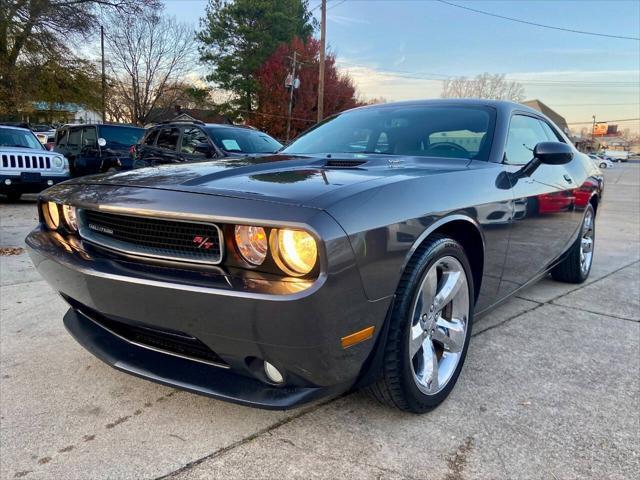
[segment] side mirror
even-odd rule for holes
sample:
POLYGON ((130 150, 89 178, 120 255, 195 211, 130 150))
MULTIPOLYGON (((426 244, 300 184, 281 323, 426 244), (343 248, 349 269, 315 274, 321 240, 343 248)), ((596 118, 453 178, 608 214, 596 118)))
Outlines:
POLYGON ((567 144, 559 142, 541 142, 536 145, 533 152, 536 159, 541 163, 551 165, 560 165, 568 163, 573 159, 573 149, 567 144))
POLYGON ((496 182, 497 187, 505 189, 509 188, 516 183, 520 178, 530 177, 541 164, 558 165, 569 163, 573 157, 573 151, 569 145, 561 142, 540 142, 534 147, 533 154, 533 159, 516 172, 503 172, 504 174, 499 176, 496 182))
POLYGON ((103 138, 98 138, 97 140, 97 144, 101 147, 105 147, 107 143, 105 139, 103 138))
POLYGON ((214 152, 212 147, 208 143, 204 142, 199 142, 195 145, 194 150, 194 152, 197 153, 203 154, 208 158, 214 157, 213 156, 214 152))

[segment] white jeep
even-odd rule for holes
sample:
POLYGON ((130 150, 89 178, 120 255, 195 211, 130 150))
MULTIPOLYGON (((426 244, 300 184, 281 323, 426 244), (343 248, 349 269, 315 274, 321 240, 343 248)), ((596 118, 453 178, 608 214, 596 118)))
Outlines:
POLYGON ((62 154, 47 151, 30 129, 0 125, 0 194, 4 195, 11 201, 17 201, 23 193, 37 193, 55 184, 70 178, 69 165, 68 161, 62 154))

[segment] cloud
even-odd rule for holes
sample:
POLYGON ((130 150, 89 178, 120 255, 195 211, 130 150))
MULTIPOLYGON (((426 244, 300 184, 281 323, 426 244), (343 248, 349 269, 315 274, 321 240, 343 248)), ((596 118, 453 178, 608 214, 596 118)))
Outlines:
POLYGON ((332 14, 328 14, 327 17, 329 21, 336 23, 340 25, 347 26, 355 24, 370 24, 370 21, 360 18, 343 16, 339 15, 332 14))
POLYGON ((441 91, 441 82, 436 80, 414 78, 380 70, 376 65, 367 66, 353 63, 340 56, 337 60, 337 66, 340 71, 348 74, 353 80, 361 96, 365 99, 370 99, 382 97, 389 101, 395 101, 430 98, 439 98, 441 91))
MULTIPOLYGON (((570 122, 580 122, 591 119, 592 115, 596 115, 599 119, 616 119, 637 118, 640 108, 638 104, 640 100, 637 88, 615 88, 605 85, 589 84, 579 87, 574 82, 637 82, 640 72, 636 70, 605 70, 583 71, 565 71, 525 72, 510 73, 506 76, 510 79, 523 82, 527 98, 538 98, 562 115, 570 122), (541 84, 529 84, 524 81, 529 80, 541 84), (551 83, 559 80, 559 84, 551 83), (562 84, 566 81, 573 83, 562 84)), ((336 62, 339 70, 349 74, 357 88, 360 96, 365 100, 382 97, 390 102, 416 99, 439 98, 441 93, 442 85, 440 80, 416 78, 410 74, 390 71, 375 64, 359 64, 344 57, 339 57, 336 62)), ((636 132, 640 130, 640 123, 636 121, 620 123, 620 128, 629 128, 636 132)))
POLYGON ((395 67, 402 65, 406 62, 406 56, 407 55, 403 54, 394 62, 394 66, 397 66, 395 67))

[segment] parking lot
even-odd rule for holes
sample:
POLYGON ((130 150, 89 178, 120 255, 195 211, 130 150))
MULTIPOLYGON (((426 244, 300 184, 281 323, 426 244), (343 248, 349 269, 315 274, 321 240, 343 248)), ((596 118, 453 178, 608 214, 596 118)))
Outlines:
POLYGON ((0 478, 50 479, 125 478, 203 479, 208 478, 397 478, 458 480, 476 478, 612 479, 639 478, 640 464, 640 163, 630 162, 606 170, 605 198, 598 212, 595 260, 589 281, 582 285, 560 284, 546 278, 477 321, 465 368, 453 393, 439 409, 421 416, 389 410, 359 392, 296 410, 276 413, 233 405, 154 384, 111 369, 79 346, 66 332, 61 321, 67 306, 39 277, 24 250, 24 237, 36 222, 34 196, 15 204, 0 203, 0 478))

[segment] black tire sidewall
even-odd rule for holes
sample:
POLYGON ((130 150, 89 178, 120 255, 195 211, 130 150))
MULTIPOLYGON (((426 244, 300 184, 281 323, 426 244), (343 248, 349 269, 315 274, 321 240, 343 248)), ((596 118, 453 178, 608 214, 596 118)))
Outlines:
POLYGON ((470 265, 463 248, 458 242, 449 238, 440 238, 430 244, 418 254, 418 259, 409 275, 407 286, 401 298, 396 299, 396 307, 394 314, 394 321, 404 322, 399 331, 400 338, 396 339, 397 345, 400 350, 399 361, 399 366, 401 377, 401 384, 410 410, 416 412, 422 412, 430 410, 440 404, 449 394, 455 385, 464 363, 470 341, 473 319, 474 291, 473 278, 470 265), (409 330, 411 326, 411 316, 414 299, 425 275, 432 265, 445 256, 452 256, 460 262, 464 269, 467 280, 470 307, 465 342, 460 360, 452 376, 445 387, 435 395, 426 395, 418 387, 415 382, 411 365, 408 357, 409 341, 409 330))

